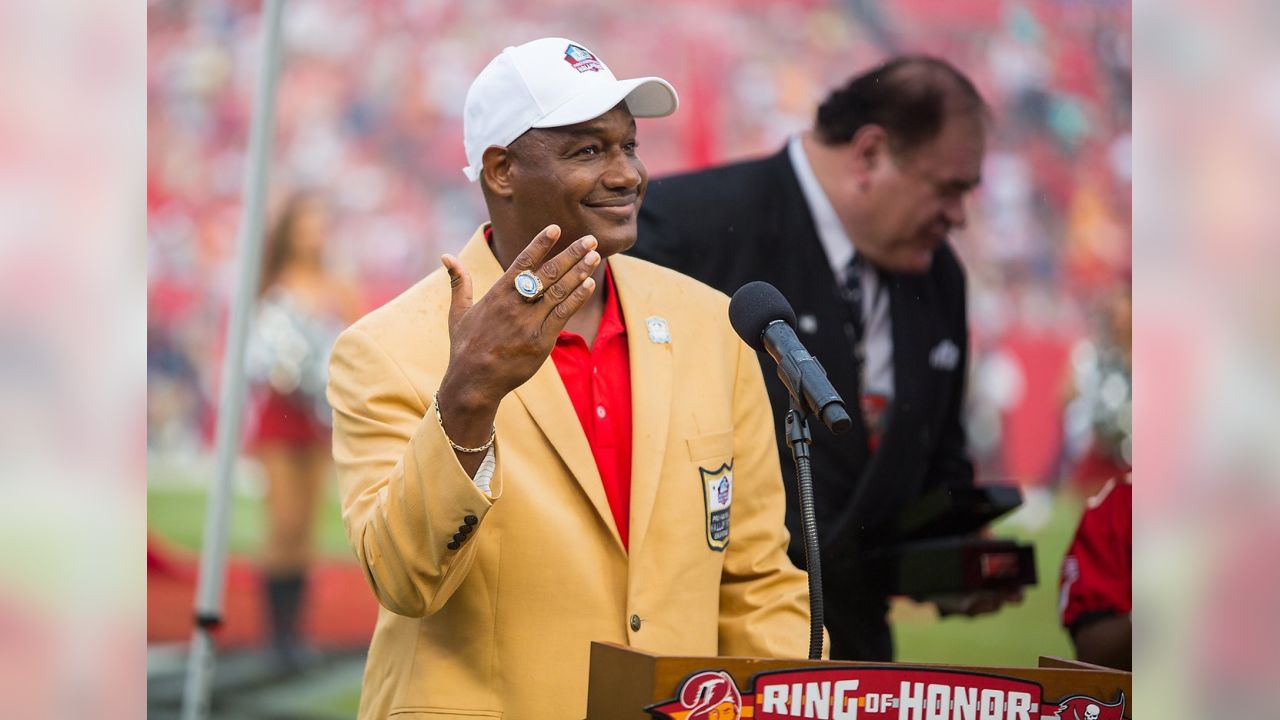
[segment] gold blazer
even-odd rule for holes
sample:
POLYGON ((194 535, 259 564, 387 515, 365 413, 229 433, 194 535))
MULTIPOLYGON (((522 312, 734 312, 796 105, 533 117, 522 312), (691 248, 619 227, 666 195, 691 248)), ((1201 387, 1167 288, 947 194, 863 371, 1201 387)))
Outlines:
MULTIPOLYGON (((756 355, 729 328, 726 296, 684 276, 632 257, 609 258, 628 333, 634 426, 629 553, 622 546, 588 443, 552 360, 548 359, 531 379, 502 401, 497 416, 496 468, 489 496, 479 491, 457 461, 430 405, 448 363, 448 276, 440 269, 344 332, 332 352, 329 392, 334 418, 333 445, 348 537, 381 608, 363 680, 360 718, 582 718, 585 714, 590 640, 609 641, 660 653, 804 658, 808 649, 807 581, 785 555, 784 497, 769 405, 756 355), (457 551, 446 547, 470 515, 476 527, 457 551)), ((472 274, 477 300, 503 272, 478 229, 459 256, 472 274)))

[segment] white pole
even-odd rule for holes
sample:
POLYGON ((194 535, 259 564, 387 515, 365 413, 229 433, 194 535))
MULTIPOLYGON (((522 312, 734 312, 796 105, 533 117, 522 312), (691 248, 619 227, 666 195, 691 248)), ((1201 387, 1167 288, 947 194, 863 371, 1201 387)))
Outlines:
POLYGON ((185 720, 201 720, 208 717, 215 660, 212 632, 221 623, 226 575, 227 535, 231 509, 232 475, 239 452, 245 390, 244 355, 247 333, 260 273, 265 197, 275 115, 275 91, 281 55, 280 34, 283 0, 265 0, 261 65, 259 69, 246 163, 235 285, 232 299, 228 338, 222 366, 222 379, 216 433, 216 467, 207 510, 200 562, 193 639, 189 657, 181 717, 185 720))

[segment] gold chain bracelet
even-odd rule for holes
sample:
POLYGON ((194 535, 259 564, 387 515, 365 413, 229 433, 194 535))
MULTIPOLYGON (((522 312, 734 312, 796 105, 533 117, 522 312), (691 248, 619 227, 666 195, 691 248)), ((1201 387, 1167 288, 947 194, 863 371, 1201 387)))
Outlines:
POLYGON ((452 441, 444 427, 439 404, 438 395, 439 391, 437 390, 433 397, 436 418, 446 439, 454 451, 461 453, 468 454, 475 454, 487 452, 493 446, 496 439, 496 426, 492 427, 490 439, 483 445, 475 448, 469 448, 461 446, 452 441))

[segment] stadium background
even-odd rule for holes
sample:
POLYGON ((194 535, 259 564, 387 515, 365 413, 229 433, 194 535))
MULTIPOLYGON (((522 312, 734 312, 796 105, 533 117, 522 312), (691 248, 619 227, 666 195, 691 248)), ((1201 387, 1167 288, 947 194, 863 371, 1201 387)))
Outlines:
MULTIPOLYGON (((1065 481, 1089 441, 1081 408, 1065 404, 1063 387, 1099 336, 1111 299, 1128 288, 1130 268, 1130 5, 1104 0, 926 2, 922 0, 682 2, 352 2, 292 0, 287 4, 270 208, 295 189, 321 189, 333 207, 332 265, 360 287, 365 308, 376 307, 434 268, 440 253, 457 250, 484 216, 479 192, 462 177, 461 104, 469 80, 502 46, 549 34, 571 37, 598 51, 619 75, 658 74, 674 82, 683 105, 673 118, 640 122, 640 152, 653 176, 774 151, 809 120, 814 105, 829 89, 893 51, 927 52, 945 57, 971 75, 995 111, 983 186, 972 201, 970 226, 952 239, 969 271, 974 356, 968 413, 974 453, 983 480, 1019 482, 1027 489, 1028 507, 1000 530, 1037 542, 1041 583, 1022 606, 982 620, 938 619, 922 606, 895 606, 901 660, 1028 664, 1039 654, 1070 653, 1055 616, 1057 567, 1086 489, 1065 481)), ((210 476, 215 405, 240 209, 240 187, 259 49, 259 2, 150 2, 148 22, 148 512, 155 557, 150 557, 148 638, 157 659, 188 634, 190 553, 200 542, 204 486, 210 476)), ((307 618, 319 644, 356 647, 372 600, 358 582, 332 497, 320 522, 321 571, 334 579, 315 604, 354 621, 337 628, 319 611, 307 618)), ((249 647, 258 633, 251 559, 260 537, 260 473, 247 461, 238 477, 227 648, 249 647)), ((357 676, 348 679, 305 701, 319 716, 352 705, 357 676)))

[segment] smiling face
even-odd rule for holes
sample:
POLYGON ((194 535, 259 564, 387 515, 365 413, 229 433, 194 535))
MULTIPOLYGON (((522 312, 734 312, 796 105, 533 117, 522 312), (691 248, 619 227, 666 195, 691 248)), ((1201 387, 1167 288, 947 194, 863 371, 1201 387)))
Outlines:
POLYGON ((858 227, 854 239, 859 251, 878 266, 894 272, 923 273, 929 269, 935 250, 945 241, 952 230, 964 227, 966 220, 965 200, 979 184, 985 143, 985 130, 981 116, 969 114, 950 118, 933 140, 909 151, 891 152, 885 142, 873 162, 868 163, 865 178, 867 212, 858 227))
POLYGON ((587 234, 595 236, 599 243, 598 250, 605 257, 628 250, 635 242, 637 230, 637 213, 647 185, 647 171, 636 153, 636 123, 623 102, 593 120, 571 126, 530 130, 508 146, 509 166, 506 172, 504 194, 509 201, 513 221, 528 240, 548 224, 560 224, 562 247, 587 234))

